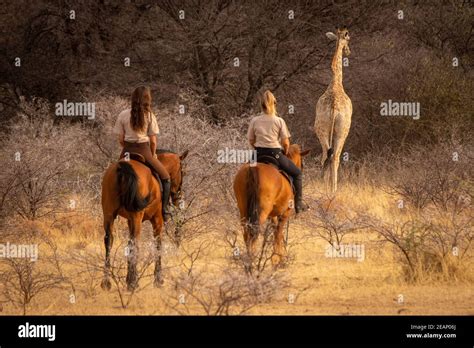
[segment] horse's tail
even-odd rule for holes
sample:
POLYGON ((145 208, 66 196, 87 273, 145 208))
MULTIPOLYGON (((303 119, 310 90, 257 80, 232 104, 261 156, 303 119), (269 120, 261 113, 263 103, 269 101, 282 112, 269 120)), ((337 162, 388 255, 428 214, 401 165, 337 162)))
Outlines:
POLYGON ((117 170, 119 193, 121 206, 123 206, 127 211, 134 212, 142 210, 150 203, 150 195, 143 198, 140 197, 138 191, 138 178, 135 172, 130 164, 123 161, 119 161, 117 170))
POLYGON ((258 174, 257 167, 250 166, 248 171, 247 190, 247 207, 248 227, 251 235, 254 236, 258 235, 259 229, 259 223, 260 209, 258 193, 259 193, 259 179, 258 174))
POLYGON ((327 151, 327 157, 323 165, 323 172, 326 170, 329 164, 332 160, 334 152, 333 136, 335 123, 335 119, 337 115, 334 114, 334 110, 332 108, 331 115, 332 119, 332 123, 331 127, 329 143, 329 147, 327 151))

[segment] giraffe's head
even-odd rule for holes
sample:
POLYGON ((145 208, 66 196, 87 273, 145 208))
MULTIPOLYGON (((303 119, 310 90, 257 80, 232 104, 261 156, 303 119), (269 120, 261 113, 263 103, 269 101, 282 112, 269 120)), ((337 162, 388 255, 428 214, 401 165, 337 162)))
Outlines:
POLYGON ((350 51, 349 44, 350 38, 348 29, 346 27, 342 27, 337 29, 337 34, 335 34, 331 32, 326 33, 326 36, 331 40, 336 40, 338 44, 341 44, 345 55, 348 56, 350 55, 350 51))

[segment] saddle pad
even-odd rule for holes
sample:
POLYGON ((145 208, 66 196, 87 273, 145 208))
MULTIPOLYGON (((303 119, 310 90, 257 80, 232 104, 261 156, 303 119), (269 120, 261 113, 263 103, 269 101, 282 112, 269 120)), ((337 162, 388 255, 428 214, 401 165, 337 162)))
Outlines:
MULTIPOLYGON (((135 160, 142 163, 146 164, 146 160, 145 160, 144 156, 138 153, 131 152, 127 152, 129 153, 129 158, 133 160, 135 160)), ((121 159, 125 158, 125 155, 121 157, 121 159)))
POLYGON ((279 168, 279 164, 278 160, 274 157, 270 155, 259 155, 261 156, 257 156, 257 162, 262 163, 269 164, 275 166, 278 170, 279 168))

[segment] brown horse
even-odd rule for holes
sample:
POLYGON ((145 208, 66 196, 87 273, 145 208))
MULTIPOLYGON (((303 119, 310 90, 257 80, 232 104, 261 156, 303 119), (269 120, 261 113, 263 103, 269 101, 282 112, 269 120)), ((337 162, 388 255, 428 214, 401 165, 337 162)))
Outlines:
MULTIPOLYGON (((244 239, 251 259, 255 254, 256 250, 256 243, 262 226, 269 218, 277 226, 274 233, 274 242, 272 259, 272 263, 276 266, 282 262, 286 256, 286 251, 283 241, 284 237, 283 232, 284 225, 288 221, 292 208, 294 208, 294 195, 290 184, 286 178, 272 165, 263 163, 258 163, 254 166, 247 164, 243 165, 239 170, 234 181, 234 191, 237 201, 244 233, 244 239)), ((310 150, 301 151, 299 144, 292 144, 289 149, 288 158, 294 162, 302 170, 302 157, 308 154, 310 150)))
MULTIPOLYGON (((106 252, 104 278, 101 285, 103 289, 109 290, 111 288, 110 275, 110 253, 113 243, 113 224, 117 215, 127 219, 130 235, 130 239, 128 243, 128 267, 126 281, 130 291, 138 286, 137 269, 138 247, 137 241, 141 230, 142 221, 150 220, 153 227, 153 232, 157 249, 155 261, 155 286, 162 284, 161 253, 161 236, 163 224, 161 194, 159 184, 147 166, 139 161, 131 159, 127 161, 122 159, 118 162, 111 164, 105 173, 102 182, 102 202, 105 236, 104 240, 106 252)), ((183 177, 182 168, 182 162, 189 152, 185 151, 182 155, 167 152, 159 154, 159 158, 170 174, 171 180, 171 194, 174 205, 181 197, 181 189, 183 177)))

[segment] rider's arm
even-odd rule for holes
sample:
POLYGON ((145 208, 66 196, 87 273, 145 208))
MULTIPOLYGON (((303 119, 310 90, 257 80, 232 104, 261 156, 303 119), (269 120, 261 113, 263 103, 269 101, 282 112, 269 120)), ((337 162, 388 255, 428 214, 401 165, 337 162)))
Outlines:
POLYGON ((247 136, 249 143, 253 149, 255 147, 254 145, 256 141, 254 129, 253 124, 254 126, 254 120, 252 119, 249 125, 248 132, 247 131, 247 136))
POLYGON ((284 154, 286 155, 288 154, 289 146, 290 148, 290 143, 289 138, 283 138, 285 139, 281 139, 281 144, 283 148, 284 154))
POLYGON ((281 123, 279 137, 280 135, 280 142, 283 148, 285 155, 288 154, 289 146, 290 148, 290 143, 289 139, 291 135, 290 134, 288 130, 287 126, 284 120, 282 119, 280 119, 281 123))
POLYGON ((123 112, 121 113, 120 113, 115 123, 113 131, 118 137, 118 140, 121 146, 124 147, 124 143, 125 133, 124 128, 122 122, 122 115, 125 113, 123 112))
POLYGON ((150 148, 153 155, 153 156, 157 156, 156 155, 157 138, 156 135, 151 135, 149 136, 150 142, 150 148))
POLYGON ((147 134, 148 134, 150 142, 150 149, 154 157, 156 157, 157 139, 157 134, 159 134, 159 128, 157 122, 156 117, 152 112, 150 115, 150 121, 147 134))

